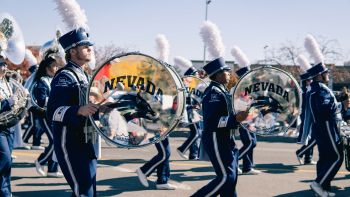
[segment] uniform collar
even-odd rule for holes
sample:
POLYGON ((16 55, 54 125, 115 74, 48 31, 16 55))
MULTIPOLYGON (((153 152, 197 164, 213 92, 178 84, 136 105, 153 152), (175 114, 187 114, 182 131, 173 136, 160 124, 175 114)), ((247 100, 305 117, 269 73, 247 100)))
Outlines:
POLYGON ((83 71, 82 66, 77 65, 76 63, 70 60, 68 62, 68 66, 74 67, 81 71, 83 73, 84 73, 84 69, 83 71))
POLYGON ((309 85, 313 88, 318 88, 322 85, 320 84, 324 84, 322 82, 318 81, 314 81, 309 85))
POLYGON ((211 81, 211 84, 214 86, 220 87, 219 88, 224 90, 228 92, 228 91, 225 85, 219 83, 215 81, 211 81))

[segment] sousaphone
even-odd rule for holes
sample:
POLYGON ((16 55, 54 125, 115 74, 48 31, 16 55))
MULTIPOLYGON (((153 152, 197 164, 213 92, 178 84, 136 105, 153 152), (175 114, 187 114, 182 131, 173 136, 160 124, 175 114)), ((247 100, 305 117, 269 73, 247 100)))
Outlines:
MULTIPOLYGON (((21 85, 22 79, 18 72, 9 70, 5 72, 5 77, 0 80, 3 80, 1 87, 0 97, 6 99, 12 97, 14 104, 10 111, 5 111, 0 114, 0 127, 4 127, 6 128, 11 127, 18 123, 23 117, 26 111, 29 102, 28 95, 28 91, 21 85)), ((19 64, 23 62, 25 55, 25 47, 23 38, 22 33, 17 23, 13 17, 7 13, 0 13, 0 54, 6 58, 10 61, 15 64, 19 64)))

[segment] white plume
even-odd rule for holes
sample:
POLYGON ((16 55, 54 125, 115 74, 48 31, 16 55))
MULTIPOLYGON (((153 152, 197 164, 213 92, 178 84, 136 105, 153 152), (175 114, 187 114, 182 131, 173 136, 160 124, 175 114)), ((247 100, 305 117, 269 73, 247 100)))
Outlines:
POLYGON ((234 46, 231 51, 232 56, 235 58, 238 63, 239 67, 241 68, 245 67, 249 67, 250 66, 250 62, 247 57, 243 52, 238 46, 234 46))
POLYGON ((157 50, 159 53, 159 59, 165 62, 167 62, 169 57, 169 50, 170 46, 168 41, 164 34, 158 34, 156 37, 156 46, 157 50))
POLYGON ((306 49, 310 55, 314 60, 315 62, 313 63, 317 64, 322 62, 323 64, 324 59, 323 55, 316 40, 313 36, 309 34, 305 39, 304 45, 306 49))
POLYGON ((225 50, 225 48, 223 44, 219 29, 218 28, 215 24, 209 21, 205 21, 200 28, 200 34, 205 45, 207 46, 209 54, 214 58, 223 57, 225 50))
POLYGON ((35 65, 39 64, 38 63, 36 58, 29 49, 26 49, 25 56, 25 58, 28 62, 29 66, 35 65))
POLYGON ((304 55, 300 55, 297 57, 297 61, 301 69, 302 73, 306 73, 308 69, 312 68, 311 67, 310 63, 309 62, 305 56, 304 55))
POLYGON ((62 17, 64 22, 69 30, 75 29, 79 27, 82 27, 87 30, 89 29, 87 23, 87 18, 85 14, 85 12, 76 1, 77 0, 55 0, 57 6, 56 10, 57 9, 59 13, 62 17))
POLYGON ((182 74, 188 70, 188 69, 192 67, 192 62, 189 60, 185 58, 180 56, 176 56, 175 58, 174 56, 174 62, 175 66, 179 67, 180 71, 181 69, 181 74, 182 74))

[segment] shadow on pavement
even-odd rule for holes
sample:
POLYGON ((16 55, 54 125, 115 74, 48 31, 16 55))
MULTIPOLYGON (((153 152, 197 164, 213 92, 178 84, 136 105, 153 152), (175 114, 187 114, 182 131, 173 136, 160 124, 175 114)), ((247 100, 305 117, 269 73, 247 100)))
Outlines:
POLYGON ((188 169, 183 169, 171 170, 171 172, 214 172, 214 171, 213 167, 209 166, 205 167, 196 167, 188 169))
POLYGON ((68 186, 68 184, 64 183, 25 183, 21 184, 17 184, 15 185, 20 186, 35 187, 50 187, 57 186, 61 186, 65 185, 68 186))
POLYGON ((209 175, 193 176, 188 176, 183 173, 175 173, 177 174, 172 173, 170 178, 172 179, 170 180, 174 180, 178 182, 189 182, 194 181, 211 180, 213 179, 217 176, 213 175, 209 175))
POLYGON ((282 136, 257 136, 257 140, 262 142, 279 143, 296 143, 297 141, 297 139, 292 137, 282 136))
MULTIPOLYGON (((264 142, 277 143, 295 143, 297 142, 297 138, 296 137, 284 136, 257 136, 257 140, 260 141, 264 142)), ((170 137, 176 138, 177 137, 187 137, 189 136, 189 132, 187 130, 183 131, 176 130, 170 133, 170 137)), ((235 138, 236 140, 240 140, 239 136, 236 136, 235 138)))
POLYGON ((255 167, 260 170, 263 170, 264 173, 277 174, 291 173, 297 170, 299 168, 294 165, 285 165, 282 163, 271 163, 269 164, 257 164, 255 167))
MULTIPOLYGON (((341 180, 349 180, 350 179, 350 175, 348 174, 343 177, 336 177, 332 180, 334 181, 341 180)), ((350 195, 349 194, 349 196, 350 196, 350 195)))
POLYGON ((315 194, 311 189, 309 190, 305 190, 293 192, 284 194, 276 195, 276 197, 300 197, 311 196, 315 196, 315 194))
MULTIPOLYGON (((316 194, 311 189, 307 190, 299 191, 283 194, 275 196, 277 197, 296 197, 313 196, 316 194)), ((349 196, 350 188, 350 187, 344 189, 334 186, 331 188, 331 192, 333 192, 337 195, 335 196, 349 196)))
POLYGON ((337 190, 331 190, 335 192, 337 196, 350 196, 350 187, 345 187, 345 188, 337 190))
POLYGON ((13 181, 23 179, 40 179, 45 177, 37 176, 11 176, 11 181, 13 181))
POLYGON ((37 190, 35 191, 29 191, 17 192, 13 192, 13 197, 36 197, 40 196, 57 197, 67 197, 71 196, 72 192, 69 190, 40 190, 42 191, 37 190))
POLYGON ((21 162, 13 162, 12 164, 12 168, 30 168, 35 167, 34 162, 33 160, 33 163, 21 162))
POLYGON ((147 162, 146 160, 140 159, 119 159, 117 160, 98 160, 98 164, 108 165, 110 166, 114 166, 112 167, 118 166, 122 164, 129 163, 136 163, 143 164, 147 162))
POLYGON ((128 192, 132 192, 144 190, 155 189, 155 184, 153 184, 149 180, 150 187, 148 188, 144 188, 146 187, 142 186, 138 179, 138 178, 135 173, 135 176, 131 177, 125 177, 109 179, 105 179, 103 180, 97 181, 97 185, 100 186, 108 186, 109 189, 105 191, 99 191, 97 192, 97 196, 111 196, 120 194, 128 192))

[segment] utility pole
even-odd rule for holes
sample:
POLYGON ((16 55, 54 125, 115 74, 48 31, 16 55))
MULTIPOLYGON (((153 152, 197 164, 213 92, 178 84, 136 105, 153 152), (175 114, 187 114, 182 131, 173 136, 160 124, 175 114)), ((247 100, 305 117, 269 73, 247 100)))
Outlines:
MULTIPOLYGON (((211 2, 211 0, 205 0, 205 5, 206 3, 205 10, 205 21, 207 21, 208 13, 208 6, 211 2)), ((204 43, 204 48, 203 63, 203 67, 206 63, 206 46, 204 43)))

